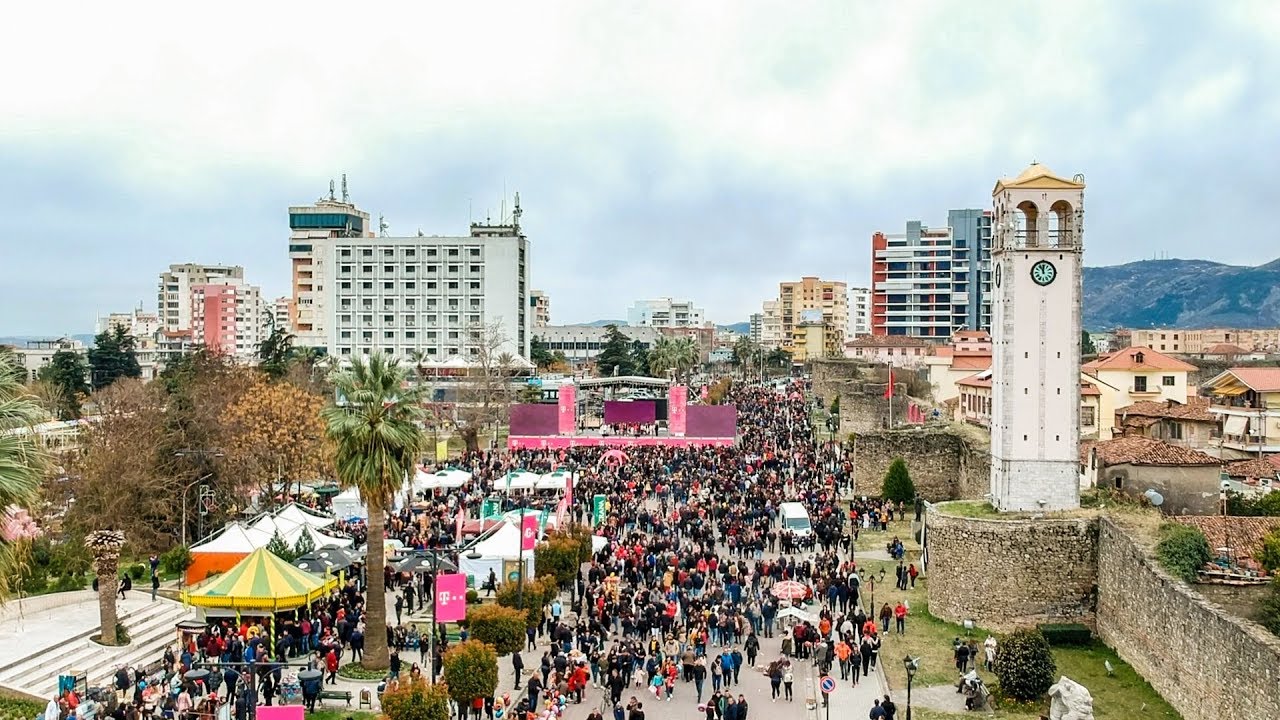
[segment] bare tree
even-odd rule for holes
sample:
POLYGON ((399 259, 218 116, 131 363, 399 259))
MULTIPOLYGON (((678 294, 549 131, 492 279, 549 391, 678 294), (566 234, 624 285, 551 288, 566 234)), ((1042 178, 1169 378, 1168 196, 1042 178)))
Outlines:
POLYGON ((468 362, 465 374, 459 378, 455 401, 451 407, 437 407, 436 417, 459 433, 469 451, 478 450, 480 433, 491 426, 495 431, 509 420, 510 407, 515 397, 512 387, 512 379, 527 363, 510 351, 509 339, 497 323, 471 325, 467 332, 467 354, 463 356, 468 362))

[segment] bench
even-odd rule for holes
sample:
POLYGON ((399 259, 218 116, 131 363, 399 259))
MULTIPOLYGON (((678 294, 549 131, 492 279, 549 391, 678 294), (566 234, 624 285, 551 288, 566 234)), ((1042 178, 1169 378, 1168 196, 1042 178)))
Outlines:
POLYGON ((319 696, 319 700, 343 700, 349 707, 354 696, 350 691, 340 690, 322 690, 319 696))

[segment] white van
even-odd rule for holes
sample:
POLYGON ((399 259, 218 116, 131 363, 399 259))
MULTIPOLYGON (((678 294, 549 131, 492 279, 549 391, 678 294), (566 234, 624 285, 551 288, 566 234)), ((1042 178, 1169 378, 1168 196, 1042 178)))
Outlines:
POLYGON ((792 531, 797 537, 806 537, 812 534, 812 525, 809 514, 803 504, 798 502, 785 502, 780 505, 781 528, 792 531))

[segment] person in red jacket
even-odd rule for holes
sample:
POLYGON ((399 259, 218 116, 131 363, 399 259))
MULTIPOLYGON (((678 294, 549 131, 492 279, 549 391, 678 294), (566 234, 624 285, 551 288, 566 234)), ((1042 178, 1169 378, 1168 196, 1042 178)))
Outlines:
POLYGON ((905 633, 905 619, 908 613, 907 606, 899 599, 894 609, 894 615, 896 623, 896 629, 898 634, 901 635, 905 633))
POLYGON ((335 648, 330 648, 324 659, 326 669, 328 673, 327 682, 330 684, 336 684, 336 673, 338 669, 338 657, 335 648))

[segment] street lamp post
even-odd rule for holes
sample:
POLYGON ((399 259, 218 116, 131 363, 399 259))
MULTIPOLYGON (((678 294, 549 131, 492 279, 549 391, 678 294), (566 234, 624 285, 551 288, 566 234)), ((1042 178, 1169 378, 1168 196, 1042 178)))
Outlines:
POLYGON ((906 720, 912 720, 912 715, 911 696, 914 677, 919 667, 919 658, 913 658, 909 655, 904 658, 903 662, 907 675, 907 695, 906 720))
POLYGON ((186 547, 188 541, 187 536, 187 497, 191 488, 199 483, 212 477, 214 473, 206 473, 195 480, 185 485, 182 491, 181 497, 182 503, 181 536, 181 544, 186 547))
POLYGON ((439 596, 436 590, 436 585, 438 581, 438 549, 428 549, 432 557, 432 609, 428 645, 428 661, 431 665, 431 677, 432 683, 436 683, 435 642, 437 627, 437 600, 439 596))

